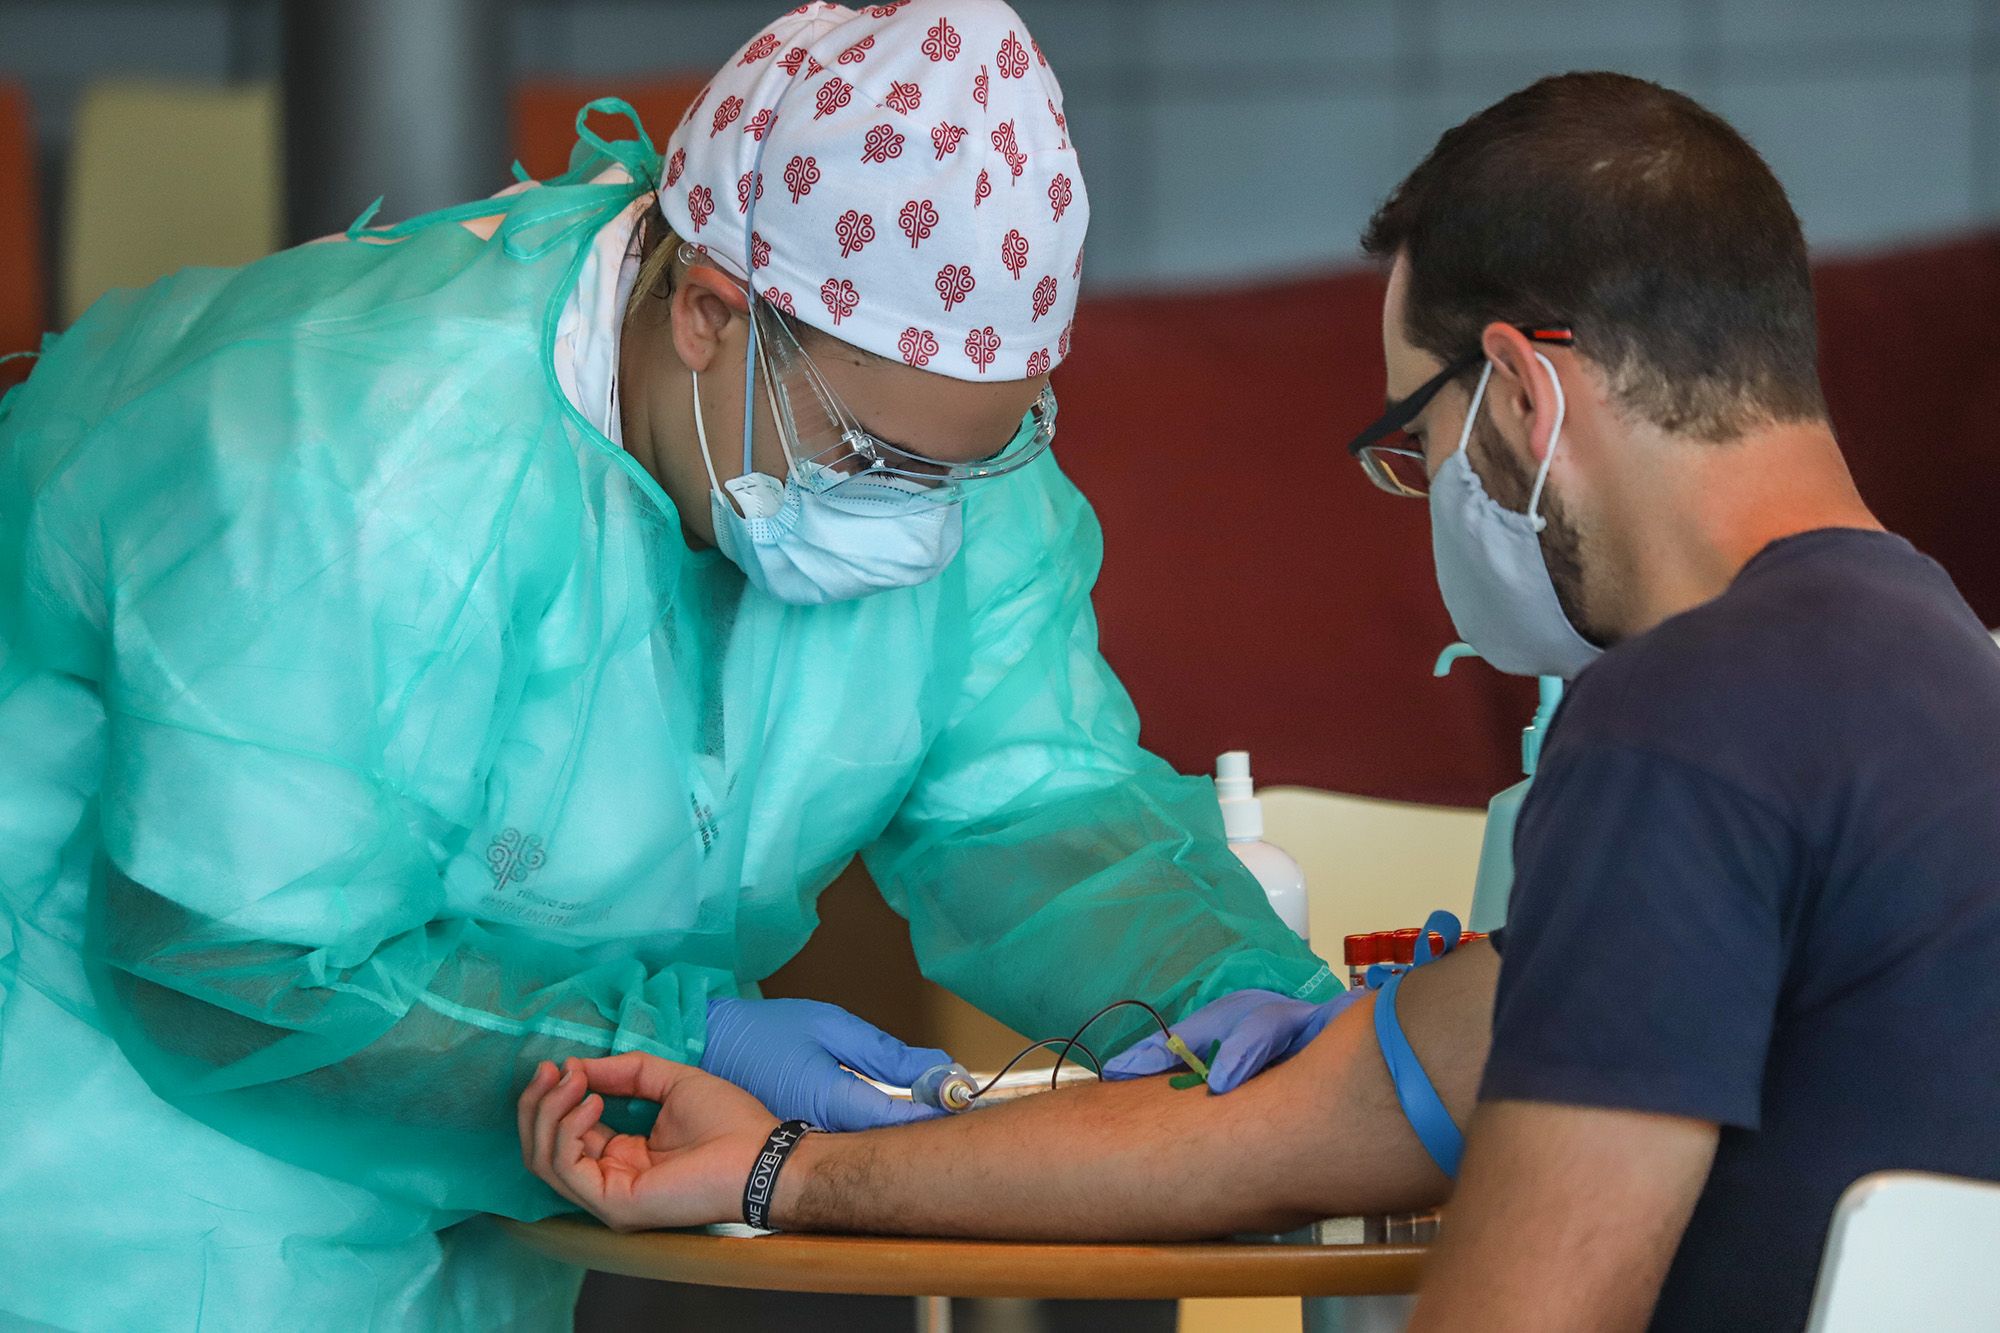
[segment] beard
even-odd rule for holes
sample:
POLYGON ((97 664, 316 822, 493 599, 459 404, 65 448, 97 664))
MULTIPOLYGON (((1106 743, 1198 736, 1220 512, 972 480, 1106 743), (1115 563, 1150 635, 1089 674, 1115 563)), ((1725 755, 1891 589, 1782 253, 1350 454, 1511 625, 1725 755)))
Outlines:
MULTIPOLYGON (((1553 487, 1545 484, 1538 509, 1546 524, 1538 536, 1544 561, 1562 611, 1579 634, 1596 646, 1610 646, 1610 637, 1593 623, 1587 598, 1582 557, 1586 540, 1583 528, 1553 487)), ((1467 456, 1490 497, 1500 505, 1517 513, 1527 513, 1536 474, 1505 445, 1491 419, 1483 411, 1474 423, 1467 456)))

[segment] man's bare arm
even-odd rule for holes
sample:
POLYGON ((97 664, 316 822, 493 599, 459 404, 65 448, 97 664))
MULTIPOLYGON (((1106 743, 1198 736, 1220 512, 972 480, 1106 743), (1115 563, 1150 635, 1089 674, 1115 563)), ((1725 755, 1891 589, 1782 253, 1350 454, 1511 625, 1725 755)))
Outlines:
MULTIPOLYGON (((1194 1238, 1248 1231, 1279 1231, 1325 1216, 1412 1209, 1438 1203, 1451 1188, 1407 1125, 1376 1043, 1372 995, 1346 1010, 1302 1054, 1225 1096, 1171 1089, 1165 1079, 1095 1085, 923 1124, 858 1134, 807 1136, 779 1178, 773 1221, 785 1229, 1053 1239, 1194 1238)), ((1414 972, 1400 988, 1397 1015, 1454 1119, 1463 1126, 1472 1109, 1487 1046, 1498 959, 1482 942, 1414 972)))
POLYGON ((1531 1329, 1541 1331, 1642 1329, 1648 1323, 1660 1286, 1711 1166, 1719 1131, 1712 1123, 1638 1112, 1520 1102, 1482 1104, 1473 1121, 1462 1177, 1438 1251, 1429 1264, 1412 1330, 1531 1329))

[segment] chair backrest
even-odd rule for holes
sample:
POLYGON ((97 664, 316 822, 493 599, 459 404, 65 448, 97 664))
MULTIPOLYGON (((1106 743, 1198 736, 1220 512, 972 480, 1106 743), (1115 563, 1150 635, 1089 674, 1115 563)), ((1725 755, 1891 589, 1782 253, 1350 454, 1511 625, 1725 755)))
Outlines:
POLYGON ((270 86, 227 87, 108 81, 88 88, 76 112, 63 232, 60 313, 67 324, 110 288, 144 285, 187 265, 242 265, 272 252, 282 244, 281 142, 278 97, 270 86))
POLYGON ((1294 856, 1306 873, 1312 946, 1340 970, 1342 938, 1348 934, 1420 926, 1430 910, 1449 909, 1463 920, 1468 916, 1485 820, 1484 811, 1383 800, 1301 787, 1273 787, 1257 792, 1263 804, 1267 840, 1294 856))
MULTIPOLYGON (((32 120, 26 92, 15 85, 0 84, 0 356, 35 349, 47 324, 47 315, 41 235, 41 205, 32 120)), ((32 362, 16 361, 0 366, 0 389, 24 377, 32 362)))
MULTIPOLYGON (((667 76, 650 81, 534 82, 521 84, 515 92, 513 138, 517 157, 533 178, 547 179, 565 172, 576 137, 574 122, 578 108, 599 97, 621 97, 633 107, 656 147, 663 147, 688 107, 707 85, 707 74, 667 76)), ((602 126, 592 124, 611 139, 630 137, 631 130, 615 117, 602 126)))
POLYGON ((1872 1333, 1889 1328, 1923 1329, 1928 1333, 1968 1333, 2000 1327, 2000 1185, 1924 1173, 1892 1171, 1867 1175, 1847 1188, 1836 1207, 1808 1324, 1809 1333, 1872 1333))

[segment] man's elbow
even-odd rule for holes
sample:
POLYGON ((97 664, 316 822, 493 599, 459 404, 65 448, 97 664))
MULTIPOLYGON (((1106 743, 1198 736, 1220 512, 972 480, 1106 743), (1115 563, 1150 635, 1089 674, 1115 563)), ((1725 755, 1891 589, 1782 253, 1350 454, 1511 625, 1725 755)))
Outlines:
MULTIPOLYGON (((1376 1035, 1375 993, 1348 1008, 1294 1060, 1267 1075, 1274 1085, 1271 1103, 1299 1119, 1297 1170, 1282 1177, 1273 1211, 1310 1214, 1315 1218, 1421 1210, 1446 1201, 1453 1184, 1412 1129, 1376 1035)), ((1399 990, 1397 1016, 1414 1051, 1461 1134, 1470 1121, 1488 1048, 1497 959, 1486 946, 1478 945, 1413 973, 1399 990)))

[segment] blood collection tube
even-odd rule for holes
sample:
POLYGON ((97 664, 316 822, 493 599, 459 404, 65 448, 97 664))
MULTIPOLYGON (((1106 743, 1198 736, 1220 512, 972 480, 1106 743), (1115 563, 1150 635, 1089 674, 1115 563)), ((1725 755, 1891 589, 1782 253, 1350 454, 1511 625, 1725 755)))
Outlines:
POLYGON ((1343 951, 1348 973, 1348 985, 1351 990, 1364 988, 1367 969, 1375 960, 1376 936, 1372 934, 1353 934, 1345 937, 1343 951))

